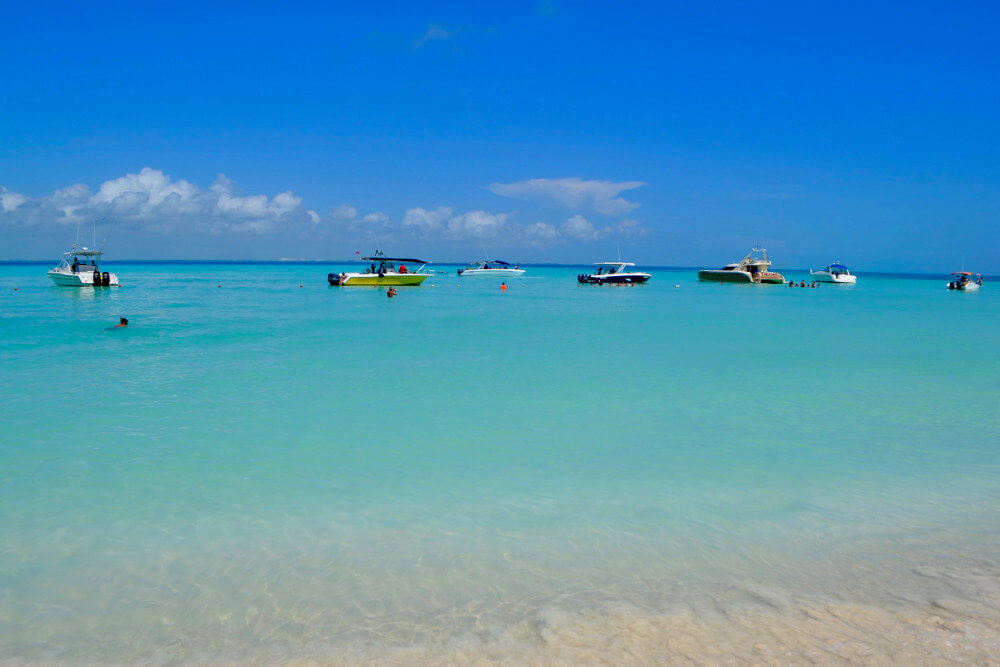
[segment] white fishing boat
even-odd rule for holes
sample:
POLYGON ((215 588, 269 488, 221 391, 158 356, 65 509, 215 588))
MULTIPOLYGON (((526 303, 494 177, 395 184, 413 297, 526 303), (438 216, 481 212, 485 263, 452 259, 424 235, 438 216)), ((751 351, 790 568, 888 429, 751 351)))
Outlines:
POLYGON ((371 262, 370 266, 363 272, 328 273, 328 281, 331 286, 418 286, 432 273, 422 271, 427 262, 422 260, 410 258, 394 258, 385 256, 380 249, 371 257, 362 257, 363 261, 371 262), (418 268, 412 269, 407 267, 406 262, 418 268))
POLYGON ((954 279, 947 283, 947 288, 953 290, 970 291, 979 290, 983 282, 981 274, 975 274, 963 271, 953 273, 954 279))
POLYGON ((653 276, 648 273, 631 270, 627 267, 634 267, 635 263, 627 262, 618 261, 612 262, 602 262, 593 264, 599 269, 593 274, 578 274, 578 284, 644 284, 653 276))
POLYGON ((512 266, 507 262, 499 260, 486 260, 481 262, 473 263, 462 269, 458 269, 457 274, 462 277, 491 277, 514 278, 523 276, 526 270, 522 270, 517 266, 512 266))
POLYGON ((102 271, 101 262, 103 251, 89 249, 85 247, 77 248, 75 243, 71 250, 63 254, 59 265, 48 271, 48 275, 56 285, 62 286, 85 287, 118 286, 119 282, 116 274, 102 271))
POLYGON ((843 284, 856 284, 857 276, 851 273, 846 266, 838 263, 834 263, 819 271, 810 270, 810 274, 816 282, 843 284))
POLYGON ((736 263, 729 264, 719 269, 705 269, 698 272, 699 280, 706 281, 742 283, 757 283, 784 284, 785 280, 782 274, 769 270, 771 263, 767 258, 766 249, 754 248, 744 259, 736 263), (754 253, 761 253, 761 257, 755 257, 754 253))

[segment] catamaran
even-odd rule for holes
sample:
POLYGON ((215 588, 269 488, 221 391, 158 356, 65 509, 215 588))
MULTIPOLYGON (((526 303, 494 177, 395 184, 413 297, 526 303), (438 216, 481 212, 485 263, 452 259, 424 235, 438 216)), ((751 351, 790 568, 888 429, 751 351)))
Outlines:
POLYGON ((363 272, 328 273, 328 283, 333 286, 418 286, 432 274, 421 270, 426 266, 427 261, 411 258, 399 258, 387 257, 380 249, 373 256, 360 258, 364 261, 372 263, 363 272), (411 269, 406 266, 407 263, 417 265, 417 269, 411 269))
POLYGON ((116 274, 101 270, 101 258, 104 251, 89 249, 85 247, 77 248, 75 243, 69 252, 63 253, 62 258, 59 265, 49 270, 48 275, 57 286, 90 286, 94 287, 107 286, 119 286, 119 281, 116 274))
POLYGON ((458 275, 463 277, 486 276, 513 278, 524 276, 525 270, 521 270, 518 266, 512 266, 507 262, 499 260, 488 260, 477 262, 457 271, 458 275))
POLYGON ((819 272, 811 270, 810 273, 816 282, 844 284, 856 284, 857 276, 851 273, 846 266, 835 262, 819 272))
POLYGON ((753 248, 744 259, 736 263, 729 264, 720 269, 707 269, 698 271, 699 279, 705 281, 745 283, 759 283, 784 284, 785 280, 782 274, 768 270, 771 264, 766 255, 766 249, 758 248, 753 248), (761 257, 753 257, 756 252, 762 253, 761 257))

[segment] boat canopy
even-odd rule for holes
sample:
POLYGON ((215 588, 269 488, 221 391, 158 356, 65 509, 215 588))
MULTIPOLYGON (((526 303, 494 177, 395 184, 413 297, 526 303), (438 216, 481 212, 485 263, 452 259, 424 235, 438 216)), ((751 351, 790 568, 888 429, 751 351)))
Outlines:
MULTIPOLYGON (((955 272, 950 275, 970 276, 975 275, 969 272, 961 271, 963 272, 955 272)), ((979 274, 974 274, 977 275, 979 274)))
POLYGON ((98 250, 94 250, 84 247, 79 249, 74 249, 68 252, 64 253, 64 256, 80 256, 97 257, 102 255, 104 251, 98 250))
POLYGON ((844 265, 837 263, 833 264, 832 264, 827 267, 830 270, 838 270, 847 271, 848 267, 844 265))
POLYGON ((396 258, 381 256, 377 256, 373 257, 362 257, 361 259, 365 261, 390 262, 406 262, 424 264, 428 263, 423 260, 412 258, 396 258))
POLYGON ((635 266, 635 263, 627 262, 615 261, 613 262, 599 262, 592 264, 595 266, 635 266))
POLYGON ((500 260, 486 260, 483 264, 496 264, 504 266, 510 266, 510 263, 500 260))

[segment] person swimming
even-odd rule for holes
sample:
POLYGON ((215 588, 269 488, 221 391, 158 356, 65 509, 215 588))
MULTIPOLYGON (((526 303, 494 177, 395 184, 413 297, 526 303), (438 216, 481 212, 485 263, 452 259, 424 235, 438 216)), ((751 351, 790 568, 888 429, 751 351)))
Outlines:
POLYGON ((397 291, 394 287, 390 287, 387 291, 387 298, 391 298, 397 295, 397 291))
POLYGON ((124 328, 128 326, 128 319, 124 317, 120 317, 120 321, 119 324, 107 327, 105 327, 105 330, 108 331, 114 330, 120 328, 124 328))

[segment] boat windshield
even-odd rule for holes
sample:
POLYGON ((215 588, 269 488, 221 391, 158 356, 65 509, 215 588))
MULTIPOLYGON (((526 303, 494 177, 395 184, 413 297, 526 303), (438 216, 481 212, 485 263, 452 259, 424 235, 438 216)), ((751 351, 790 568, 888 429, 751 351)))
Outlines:
POLYGON ((71 270, 73 272, 81 272, 96 271, 100 269, 100 264, 99 260, 102 253, 98 251, 89 251, 84 249, 81 251, 73 251, 64 254, 60 262, 59 267, 71 270))

